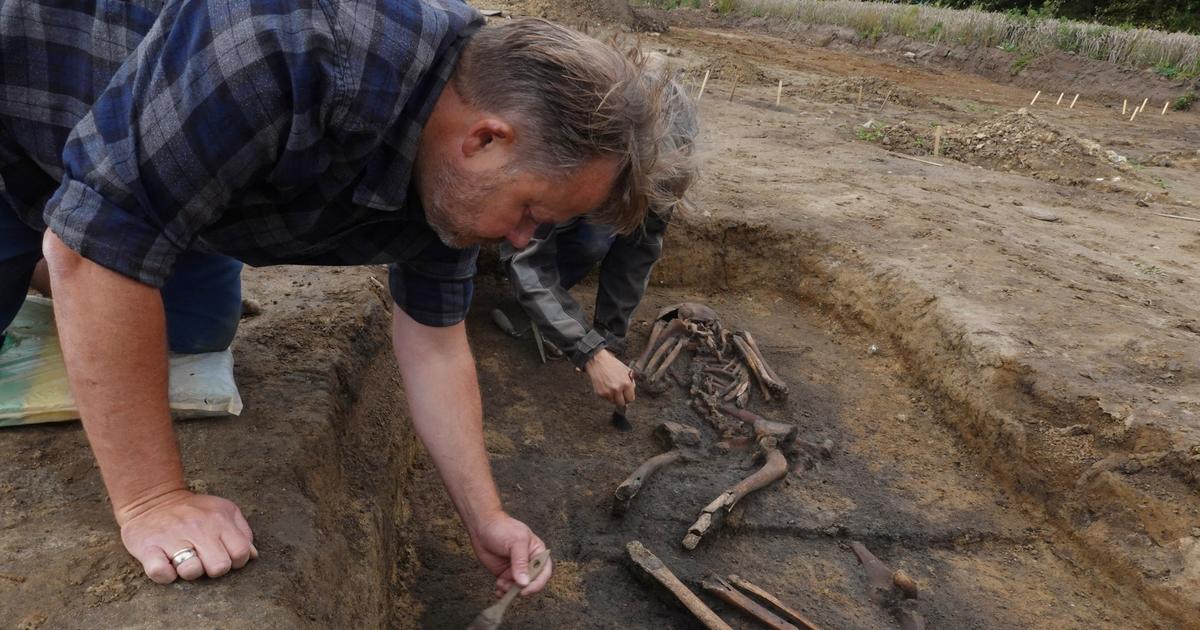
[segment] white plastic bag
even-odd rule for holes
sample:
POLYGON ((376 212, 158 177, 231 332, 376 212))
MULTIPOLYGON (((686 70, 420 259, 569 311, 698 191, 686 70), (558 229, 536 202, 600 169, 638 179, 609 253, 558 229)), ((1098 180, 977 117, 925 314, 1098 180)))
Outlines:
MULTIPOLYGON (((30 295, 7 332, 7 336, 0 350, 0 427, 78 419, 78 414, 70 390, 53 316, 52 301, 30 295)), ((169 359, 169 403, 174 417, 199 417, 241 414, 242 402, 233 378, 233 360, 231 351, 227 349, 223 352, 186 355, 171 355, 169 359)))

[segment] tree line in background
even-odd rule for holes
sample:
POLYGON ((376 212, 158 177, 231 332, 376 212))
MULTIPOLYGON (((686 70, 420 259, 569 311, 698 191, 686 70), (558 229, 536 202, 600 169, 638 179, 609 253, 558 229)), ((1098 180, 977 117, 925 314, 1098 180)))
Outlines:
POLYGON ((1200 0, 948 0, 926 1, 919 0, 915 3, 955 8, 980 8, 984 10, 1019 13, 1031 16, 1055 17, 1098 22, 1110 25, 1151 28, 1163 30, 1200 33, 1200 0))

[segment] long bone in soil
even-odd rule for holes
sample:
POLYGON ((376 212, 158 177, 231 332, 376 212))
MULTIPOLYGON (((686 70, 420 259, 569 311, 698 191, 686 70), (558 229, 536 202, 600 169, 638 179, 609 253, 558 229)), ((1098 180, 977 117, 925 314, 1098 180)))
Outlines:
POLYGON ((685 607, 705 627, 711 630, 732 630, 731 626, 726 623, 676 577, 659 558, 638 541, 631 541, 625 546, 634 572, 641 578, 652 581, 668 592, 677 602, 685 607))
POLYGON ((714 575, 709 575, 702 581, 701 585, 704 589, 718 598, 735 607, 773 630, 799 630, 796 626, 786 621, 732 587, 725 579, 714 575))
POLYGON ((663 453, 652 457, 636 468, 615 490, 612 511, 615 515, 622 515, 627 512, 631 502, 649 478, 662 467, 672 464, 679 460, 692 461, 700 457, 701 436, 697 429, 684 426, 678 423, 668 421, 660 424, 654 432, 667 450, 663 453))
POLYGON ((704 508, 694 524, 690 527, 682 543, 687 550, 694 550, 705 534, 719 527, 727 513, 746 495, 765 487, 786 476, 789 466, 786 458, 777 447, 774 438, 767 437, 759 443, 766 450, 763 464, 759 469, 726 490, 704 508))

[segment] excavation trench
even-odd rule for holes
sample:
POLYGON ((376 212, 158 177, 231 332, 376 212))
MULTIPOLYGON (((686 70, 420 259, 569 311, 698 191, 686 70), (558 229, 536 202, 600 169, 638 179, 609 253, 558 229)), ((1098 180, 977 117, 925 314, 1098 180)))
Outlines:
MULTIPOLYGON (((856 257, 798 234, 783 234, 758 226, 711 224, 676 228, 631 333, 631 354, 640 350, 658 308, 688 299, 714 306, 729 326, 751 330, 793 393, 785 403, 751 402, 751 408, 771 419, 796 423, 807 441, 834 440, 834 456, 746 499, 695 552, 684 552, 679 543, 701 508, 750 469, 748 455, 735 453, 665 469, 650 480, 621 520, 608 514, 613 489, 634 467, 658 451, 651 429, 665 419, 697 427, 711 443, 716 433, 693 413, 681 388, 641 398, 629 411, 637 430, 623 435, 608 427, 609 409, 594 400, 585 379, 562 361, 541 365, 530 339, 509 339, 492 326, 487 313, 498 306, 520 320, 499 276, 484 274, 468 324, 479 369, 486 416, 486 443, 507 507, 540 533, 554 551, 557 576, 545 593, 512 609, 509 627, 692 627, 693 621, 634 578, 623 561, 625 542, 639 539, 694 587, 706 573, 736 573, 772 591, 828 628, 890 628, 895 620, 866 598, 866 578, 846 544, 859 539, 893 567, 903 568, 918 580, 931 627, 1169 627, 1172 608, 1151 596, 1130 598, 1128 588, 1142 585, 1063 523, 1061 487, 1051 462, 1032 467, 993 417, 962 402, 964 392, 1022 392, 1020 369, 981 362, 982 368, 967 370, 969 348, 958 343, 928 300, 900 289, 902 279, 860 271, 856 257)), ((345 403, 328 452, 304 476, 323 530, 339 542, 312 567, 311 590, 334 589, 327 599, 295 598, 292 603, 311 620, 397 627, 462 627, 489 601, 490 587, 430 464, 414 443, 385 339, 364 350, 363 374, 345 403)), ((745 620, 728 607, 709 601, 728 620, 745 620)), ((582 285, 577 294, 585 304, 594 287, 582 285)))

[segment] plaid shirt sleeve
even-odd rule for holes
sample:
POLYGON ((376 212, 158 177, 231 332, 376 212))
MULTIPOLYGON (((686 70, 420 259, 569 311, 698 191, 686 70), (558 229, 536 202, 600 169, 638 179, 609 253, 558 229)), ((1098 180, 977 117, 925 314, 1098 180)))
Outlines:
POLYGON ((389 287, 394 301, 402 310, 417 322, 428 326, 443 327, 454 325, 465 319, 473 297, 473 278, 476 273, 476 262, 479 250, 478 246, 462 249, 454 249, 446 246, 435 238, 415 257, 389 266, 389 287))
POLYGON ((252 182, 263 182, 282 190, 320 176, 325 126, 335 124, 341 84, 332 30, 316 0, 183 0, 167 3, 149 32, 73 130, 63 152, 63 182, 44 210, 45 223, 71 248, 100 265, 151 286, 160 287, 171 272, 176 256, 190 247, 200 230, 216 221, 232 196, 252 182))

